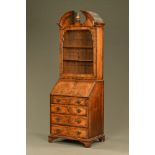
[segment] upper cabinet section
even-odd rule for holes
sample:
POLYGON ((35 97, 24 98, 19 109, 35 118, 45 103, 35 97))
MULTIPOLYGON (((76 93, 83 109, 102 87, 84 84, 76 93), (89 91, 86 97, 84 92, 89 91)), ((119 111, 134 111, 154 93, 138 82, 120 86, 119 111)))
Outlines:
POLYGON ((91 11, 82 11, 79 13, 77 13, 73 11, 69 11, 62 16, 58 24, 60 29, 60 40, 59 38, 60 44, 60 78, 79 79, 95 79, 102 80, 103 78, 102 73, 103 75, 103 50, 102 52, 103 44, 103 31, 104 23, 103 21, 98 14, 91 11))

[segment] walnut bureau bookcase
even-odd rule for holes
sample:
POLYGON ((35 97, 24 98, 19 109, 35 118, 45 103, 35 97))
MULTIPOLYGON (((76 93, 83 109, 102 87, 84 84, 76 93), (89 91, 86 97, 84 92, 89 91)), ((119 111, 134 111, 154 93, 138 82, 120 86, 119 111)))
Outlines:
POLYGON ((75 140, 79 141, 84 144, 85 147, 90 147, 93 141, 105 141, 104 130, 104 95, 103 60, 103 41, 104 23, 98 14, 91 11, 81 11, 79 14, 74 11, 69 11, 62 16, 59 23, 58 23, 60 31, 59 30, 60 54, 60 77, 54 87, 51 91, 50 96, 50 134, 48 137, 48 141, 51 142, 57 138, 61 138, 75 140), (80 13, 85 17, 85 21, 81 23, 80 17, 80 13))

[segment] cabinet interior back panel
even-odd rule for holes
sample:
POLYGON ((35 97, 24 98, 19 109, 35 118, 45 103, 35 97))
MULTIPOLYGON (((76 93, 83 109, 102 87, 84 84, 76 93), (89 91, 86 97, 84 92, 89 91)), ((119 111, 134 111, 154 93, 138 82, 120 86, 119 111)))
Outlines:
POLYGON ((63 73, 76 74, 93 74, 93 44, 91 32, 88 30, 69 30, 64 33, 63 51, 63 73))

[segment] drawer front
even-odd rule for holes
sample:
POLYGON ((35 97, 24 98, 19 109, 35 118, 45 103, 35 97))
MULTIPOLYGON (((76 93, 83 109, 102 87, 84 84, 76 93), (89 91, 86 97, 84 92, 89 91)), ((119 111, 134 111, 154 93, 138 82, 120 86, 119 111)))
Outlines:
POLYGON ((68 125, 69 123, 69 117, 66 115, 55 114, 51 114, 51 123, 57 124, 68 125))
POLYGON ((52 125, 51 127, 51 131, 52 135, 65 136, 76 138, 88 138, 88 130, 85 128, 72 127, 66 126, 56 125, 52 125))
POLYGON ((61 104, 70 104, 70 97, 52 97, 52 103, 61 104))
POLYGON ((84 127, 88 127, 88 121, 87 117, 81 116, 66 115, 56 114, 51 114, 51 123, 56 124, 66 125, 73 126, 84 127))
POLYGON ((66 136, 68 134, 68 130, 67 127, 55 125, 52 125, 51 128, 51 132, 53 135, 57 135, 66 136))
POLYGON ((70 119, 70 124, 73 126, 84 127, 88 127, 88 121, 87 117, 73 116, 75 117, 71 116, 70 119))
POLYGON ((84 98, 69 97, 65 97, 59 96, 61 97, 57 96, 51 96, 51 103, 61 104, 65 104, 80 105, 85 106, 87 104, 87 100, 84 98))
POLYGON ((87 107, 77 106, 71 106, 70 109, 70 113, 73 114, 77 115, 86 116, 88 112, 87 107))
POLYGON ((51 104, 51 112, 55 113, 66 114, 78 115, 85 116, 87 115, 87 107, 80 106, 66 105, 55 104, 51 104))
POLYGON ((86 105, 86 99, 80 98, 74 98, 71 100, 71 104, 80 105, 86 105))
POLYGON ((79 138, 88 138, 88 130, 85 128, 82 129, 82 128, 71 127, 69 130, 69 135, 70 137, 79 138))
POLYGON ((69 107, 68 109, 69 106, 62 105, 58 104, 51 104, 51 112, 54 113, 67 114, 69 113, 69 107))

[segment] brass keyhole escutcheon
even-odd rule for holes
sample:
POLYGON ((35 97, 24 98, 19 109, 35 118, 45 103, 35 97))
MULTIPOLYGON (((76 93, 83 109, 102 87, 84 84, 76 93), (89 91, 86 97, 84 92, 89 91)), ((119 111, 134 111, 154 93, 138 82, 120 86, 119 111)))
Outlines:
POLYGON ((79 104, 80 104, 80 100, 75 101, 79 104))
POLYGON ((81 109, 77 109, 77 113, 80 113, 81 111, 81 109))
POLYGON ((60 129, 56 129, 56 133, 60 133, 61 130, 60 129))
POLYGON ((77 135, 80 135, 82 133, 79 131, 77 131, 77 135))
POLYGON ((56 117, 56 121, 59 122, 60 120, 60 118, 58 117, 56 117))
POLYGON ((59 104, 60 100, 60 99, 56 99, 56 100, 59 104))
POLYGON ((60 107, 56 107, 56 111, 60 111, 60 107))
POLYGON ((82 122, 80 121, 82 120, 78 119, 76 121, 78 124, 82 122))

